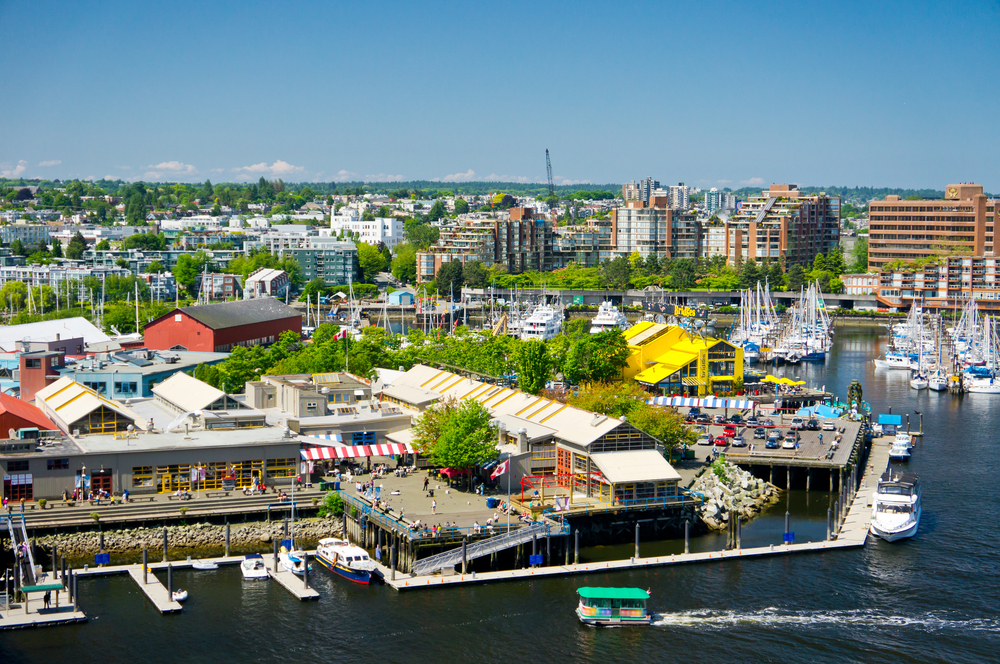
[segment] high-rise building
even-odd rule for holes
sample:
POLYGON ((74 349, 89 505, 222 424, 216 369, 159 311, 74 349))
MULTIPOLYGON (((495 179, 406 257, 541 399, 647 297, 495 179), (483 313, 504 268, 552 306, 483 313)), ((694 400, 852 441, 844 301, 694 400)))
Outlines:
POLYGON ((638 182, 633 181, 622 186, 622 197, 625 202, 638 200, 647 203, 655 190, 659 189, 660 183, 649 177, 638 182))
POLYGON ((950 255, 995 256, 994 239, 997 201, 986 197, 981 185, 966 183, 947 185, 943 199, 903 200, 899 195, 889 195, 884 200, 870 202, 869 209, 868 267, 870 271, 876 271, 886 264, 898 261, 910 262, 919 258, 950 255))
POLYGON ((766 258, 773 262, 784 258, 786 266, 796 265, 810 266, 817 254, 839 251, 840 198, 824 194, 806 195, 798 191, 797 185, 773 185, 760 196, 751 197, 726 224, 727 231, 725 253, 730 264, 753 259, 759 262, 766 258))
POLYGON ((705 193, 705 200, 704 202, 706 211, 710 213, 718 211, 722 208, 722 200, 723 192, 719 192, 718 188, 713 187, 705 193))
POLYGON ((690 204, 689 198, 690 194, 690 188, 682 183, 677 184, 679 185, 669 187, 669 206, 674 209, 687 210, 690 204))

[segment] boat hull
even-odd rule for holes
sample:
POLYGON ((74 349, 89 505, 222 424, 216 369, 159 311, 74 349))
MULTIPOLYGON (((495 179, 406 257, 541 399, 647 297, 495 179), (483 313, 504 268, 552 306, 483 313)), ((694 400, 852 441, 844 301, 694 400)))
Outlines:
POLYGON ((371 581, 372 571, 354 570, 334 563, 323 554, 317 553, 315 559, 325 568, 331 572, 349 581, 363 585, 369 585, 371 581))
POLYGON ((917 531, 920 519, 920 512, 918 512, 913 522, 906 527, 898 530, 888 530, 880 527, 875 520, 870 524, 870 533, 888 542, 891 542, 913 537, 917 531))
POLYGON ((578 609, 576 612, 581 623, 592 626, 624 626, 628 625, 643 626, 649 626, 652 622, 652 615, 648 614, 642 618, 599 617, 587 616, 582 615, 578 609))

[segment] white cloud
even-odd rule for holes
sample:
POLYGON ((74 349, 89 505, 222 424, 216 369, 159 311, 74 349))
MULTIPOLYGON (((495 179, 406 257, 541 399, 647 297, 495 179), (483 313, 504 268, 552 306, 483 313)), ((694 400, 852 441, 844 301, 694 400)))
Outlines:
POLYGON ((225 169, 221 168, 215 168, 210 170, 212 171, 210 172, 216 173, 220 173, 224 172, 225 169))
POLYGON ((396 182, 405 180, 404 176, 399 174, 395 175, 383 173, 373 174, 366 175, 363 179, 367 182, 396 182))
POLYGON ((158 180, 163 176, 163 172, 153 171, 148 171, 143 174, 142 179, 149 180, 158 180))
POLYGON ((192 175, 197 173, 198 171, 195 166, 177 161, 167 161, 154 165, 147 166, 148 169, 155 169, 158 171, 167 171, 176 174, 185 174, 192 175))
POLYGON ((562 176, 553 176, 554 183, 561 185, 572 185, 589 184, 593 184, 588 180, 576 180, 568 179, 562 176))
POLYGON ((39 167, 48 167, 60 165, 63 162, 60 160, 51 160, 47 161, 43 161, 38 164, 39 167))
POLYGON ((339 182, 345 182, 355 180, 357 177, 357 173, 341 169, 336 173, 332 179, 332 181, 339 182))
POLYGON ((526 183, 535 182, 536 180, 523 176, 500 175, 493 173, 482 179, 488 182, 507 182, 526 183))
POLYGON ((300 166, 295 166, 287 162, 281 160, 277 160, 270 166, 263 162, 244 167, 233 168, 234 172, 240 172, 250 174, 257 174, 262 175, 267 174, 281 177, 304 171, 304 167, 300 166))
POLYGON ((464 173, 456 173, 444 176, 443 178, 437 178, 433 181, 448 182, 467 182, 475 179, 475 174, 474 170, 470 169, 464 173))
POLYGON ((9 164, 0 164, 0 177, 9 178, 16 178, 21 176, 25 171, 27 167, 27 162, 24 160, 19 160, 16 166, 12 168, 9 168, 9 164))
POLYGON ((733 181, 726 179, 719 179, 721 180, 717 180, 717 184, 723 185, 727 185, 731 183, 733 181))
POLYGON ((756 186, 763 185, 766 181, 761 177, 752 177, 746 180, 741 180, 740 183, 745 186, 756 186))
POLYGON ((115 181, 121 179, 121 177, 120 176, 112 175, 108 174, 110 175, 105 175, 102 179, 106 180, 115 181))

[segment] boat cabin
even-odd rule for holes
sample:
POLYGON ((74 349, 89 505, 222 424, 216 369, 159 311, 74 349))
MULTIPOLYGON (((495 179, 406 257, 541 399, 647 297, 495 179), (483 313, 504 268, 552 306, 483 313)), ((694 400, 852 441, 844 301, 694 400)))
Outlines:
POLYGON ((580 599, 577 611, 579 619, 586 624, 601 625, 650 624, 651 616, 647 610, 648 592, 639 588, 583 587, 577 590, 580 599))
POLYGON ((882 476, 879 482, 877 490, 878 494, 906 497, 916 495, 918 478, 914 473, 905 473, 893 475, 891 471, 887 471, 882 476))

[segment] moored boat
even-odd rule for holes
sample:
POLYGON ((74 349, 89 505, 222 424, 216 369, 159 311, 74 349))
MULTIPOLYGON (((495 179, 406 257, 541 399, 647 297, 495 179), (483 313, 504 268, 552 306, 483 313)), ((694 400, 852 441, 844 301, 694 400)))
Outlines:
POLYGON ((891 542, 900 539, 911 537, 917 532, 921 514, 921 491, 918 476, 912 473, 905 473, 893 475, 892 471, 887 471, 879 481, 874 497, 870 530, 872 534, 891 542))
POLYGON ((324 567, 334 573, 355 583, 369 584, 376 566, 365 550, 346 541, 336 538, 323 538, 318 544, 316 555, 316 560, 324 567))
POLYGON ((912 441, 912 436, 904 432, 898 432, 893 442, 889 453, 890 459, 900 461, 908 461, 911 455, 912 441))
POLYGON ((172 592, 171 599, 175 602, 184 602, 188 597, 188 591, 180 589, 172 592))
POLYGON ((283 568, 292 573, 301 576, 305 570, 305 552, 301 550, 296 550, 290 551, 283 545, 279 551, 279 562, 283 568))
POLYGON ((206 561, 194 561, 192 564, 192 568, 196 570, 218 570, 218 564, 212 562, 206 561))
POLYGON ((261 554, 247 554, 239 566, 244 579, 253 580, 265 579, 270 578, 261 554))
POLYGON ((588 625, 603 626, 638 625, 649 625, 652 621, 652 615, 647 611, 648 591, 637 588, 593 587, 582 587, 577 590, 579 602, 576 612, 581 622, 588 625))

